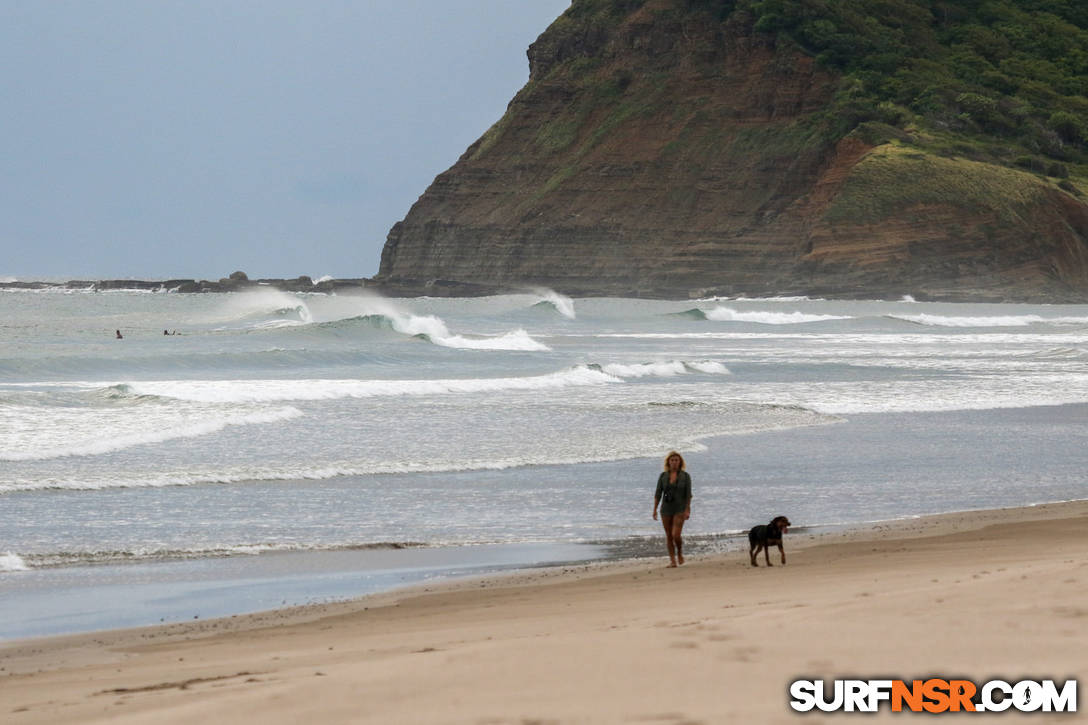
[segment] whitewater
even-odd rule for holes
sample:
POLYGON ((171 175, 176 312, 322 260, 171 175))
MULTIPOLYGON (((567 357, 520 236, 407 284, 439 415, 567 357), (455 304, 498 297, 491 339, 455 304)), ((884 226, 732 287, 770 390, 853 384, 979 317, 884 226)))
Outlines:
POLYGON ((145 623, 146 617, 179 618, 198 603, 206 616, 366 593, 427 577, 549 562, 656 553, 659 526, 649 516, 654 480, 665 452, 679 449, 689 461, 697 498, 688 531, 696 551, 730 550, 738 533, 779 513, 813 529, 922 514, 1083 498, 1088 390, 1088 306, 818 300, 799 298, 685 300, 572 299, 547 289, 476 299, 386 299, 373 295, 293 294, 266 288, 234 294, 55 291, 0 291, 0 596, 11 604, 0 637, 145 623), (96 594, 105 605, 85 615, 54 602, 58 590, 96 594))

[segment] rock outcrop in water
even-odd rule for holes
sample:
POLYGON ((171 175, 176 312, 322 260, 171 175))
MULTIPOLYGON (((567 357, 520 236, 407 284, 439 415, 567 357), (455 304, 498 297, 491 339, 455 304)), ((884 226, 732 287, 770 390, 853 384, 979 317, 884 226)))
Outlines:
POLYGON ((271 288, 289 292, 318 292, 325 293, 361 289, 369 283, 364 279, 323 279, 316 282, 306 275, 291 279, 274 278, 251 280, 243 273, 236 272, 217 281, 186 279, 158 280, 135 280, 129 279, 107 280, 71 280, 63 282, 33 281, 12 281, 0 282, 0 288, 29 290, 60 289, 88 291, 102 291, 121 290, 184 293, 213 293, 240 292, 254 289, 271 288))
MULTIPOLYGON (((888 101, 862 108, 850 84, 880 84, 903 70, 889 67, 882 79, 803 45, 787 32, 790 9, 813 1, 784 0, 774 3, 715 0, 578 0, 528 49, 530 80, 511 102, 506 114, 433 183, 389 234, 375 281, 386 292, 408 294, 478 294, 539 284, 569 295, 615 295, 681 298, 714 294, 786 294, 962 300, 1082 301, 1088 298, 1088 207, 1081 192, 1088 174, 1074 124, 1063 164, 1045 144, 1025 158, 1026 130, 1000 138, 965 111, 927 111, 921 100, 908 107, 888 101), (770 5, 781 6, 778 16, 759 15, 770 5)), ((895 10, 880 21, 911 41, 910 21, 943 34, 926 3, 896 0, 925 16, 912 20, 895 10)), ((946 100, 950 110, 983 102, 962 93, 946 100)), ((873 5, 862 0, 850 0, 833 7, 873 5)), ((923 61, 908 58, 910 69, 924 68, 923 61)))

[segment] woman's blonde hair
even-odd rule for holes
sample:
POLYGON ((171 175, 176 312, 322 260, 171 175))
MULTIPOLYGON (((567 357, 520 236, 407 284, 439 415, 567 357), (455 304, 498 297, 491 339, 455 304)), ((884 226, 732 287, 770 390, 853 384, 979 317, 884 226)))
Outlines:
POLYGON ((679 452, 674 450, 669 452, 666 456, 664 460, 664 470, 669 471, 668 464, 669 459, 676 455, 680 460, 680 465, 679 470, 685 470, 686 466, 684 459, 679 452))

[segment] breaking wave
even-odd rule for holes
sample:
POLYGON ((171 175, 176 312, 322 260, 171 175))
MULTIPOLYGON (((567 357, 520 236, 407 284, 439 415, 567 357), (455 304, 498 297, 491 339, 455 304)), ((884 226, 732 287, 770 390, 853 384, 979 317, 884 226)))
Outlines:
POLYGON ((30 568, 26 563, 24 559, 18 555, 10 552, 0 554, 0 572, 26 571, 30 568))
POLYGON ((550 309, 569 319, 575 319, 576 315, 573 302, 570 298, 549 289, 539 289, 532 292, 542 298, 532 307, 550 309))
POLYGON ((130 383, 132 393, 206 403, 231 403, 378 397, 383 396, 414 396, 456 393, 479 393, 509 390, 542 390, 584 385, 597 385, 618 382, 619 378, 585 366, 539 376, 494 378, 440 379, 379 379, 357 380, 347 379, 156 381, 130 383))
POLYGON ((435 545, 421 542, 407 541, 390 541, 386 542, 315 545, 289 542, 283 543, 260 543, 188 548, 137 548, 129 550, 61 551, 33 554, 0 556, 0 571, 22 571, 41 568, 52 568, 65 566, 196 559, 238 556, 254 556, 269 553, 296 552, 397 550, 415 548, 427 548, 435 545), (4 569, 4 560, 10 556, 20 568, 4 569))
POLYGON ((608 364, 601 367, 603 372, 620 378, 667 377, 692 373, 721 374, 729 375, 730 371, 720 363, 712 361, 696 361, 692 362, 673 360, 674 361, 634 364, 608 364))
POLYGON ((368 299, 362 314, 335 317, 332 323, 350 320, 360 320, 375 328, 390 330, 400 334, 421 339, 439 346, 458 349, 515 351, 549 351, 549 347, 535 340, 523 328, 496 335, 466 335, 452 333, 442 319, 433 315, 417 315, 399 310, 385 301, 378 299, 368 299))
POLYGON ((729 307, 718 306, 708 310, 694 308, 676 314, 691 319, 700 319, 719 322, 747 322, 771 325, 785 325, 836 320, 853 319, 849 316, 814 314, 804 313, 797 311, 787 313, 755 310, 749 311, 739 311, 729 307))
POLYGON ((227 296, 222 306, 208 321, 214 324, 223 324, 240 323, 244 325, 250 325, 256 329, 285 327, 311 324, 316 320, 308 304, 296 295, 272 288, 255 289, 227 296))
POLYGON ((669 313, 670 316, 696 320, 700 321, 704 321, 707 319, 706 312, 699 308, 692 308, 681 312, 669 313))
POLYGON ((1029 356, 1041 359, 1052 359, 1056 360, 1069 359, 1088 359, 1088 349, 1076 347, 1056 347, 1034 353, 1030 353, 1029 356))
POLYGON ((161 443, 166 441, 203 436, 219 432, 229 427, 274 423, 285 421, 301 416, 302 412, 291 406, 272 410, 232 414, 219 417, 211 417, 206 413, 201 416, 193 415, 180 424, 170 420, 160 425, 142 425, 140 429, 119 432, 105 421, 88 429, 85 425, 82 430, 73 425, 61 441, 52 436, 36 443, 26 442, 16 450, 6 450, 0 454, 0 460, 15 461, 45 460, 74 456, 88 456, 99 455, 141 445, 161 443))
POLYGON ((734 435, 839 422, 836 417, 795 406, 767 405, 738 402, 715 403, 686 401, 661 402, 651 400, 637 405, 638 409, 651 411, 681 405, 689 411, 702 411, 702 421, 687 427, 674 425, 640 432, 630 431, 616 435, 580 436, 568 444, 496 450, 480 456, 466 455, 466 451, 452 451, 447 455, 391 460, 378 456, 328 460, 310 460, 304 457, 293 460, 271 461, 262 460, 232 465, 210 465, 158 471, 117 470, 85 471, 50 477, 15 478, 0 482, 0 494, 44 490, 85 491, 123 489, 140 489, 280 481, 315 481, 377 475, 493 471, 544 465, 572 465, 641 458, 649 451, 665 451, 671 448, 687 452, 707 449, 699 440, 711 436, 734 435))
MULTIPOLYGON (((451 333, 441 319, 434 316, 421 316, 406 314, 370 314, 354 318, 374 328, 388 330, 445 347, 461 349, 517 351, 549 351, 549 347, 535 340, 522 328, 498 335, 488 336, 469 336, 451 333)), ((325 323, 340 325, 342 321, 335 323, 325 323)))
POLYGON ((151 396, 203 403, 242 403, 363 398, 390 396, 418 396, 529 390, 543 390, 616 383, 626 378, 663 377, 694 373, 715 374, 731 374, 725 366, 716 361, 673 361, 632 364, 580 365, 556 372, 537 376, 492 378, 414 379, 202 380, 142 381, 118 386, 131 396, 151 396))
POLYGON ((922 313, 917 315, 887 315, 891 319, 896 319, 921 325, 941 327, 962 328, 995 327, 1016 327, 1040 324, 1073 325, 1088 324, 1088 317, 1061 317, 1049 318, 1036 315, 969 316, 945 316, 922 313))
MULTIPOLYGON (((225 304, 213 321, 222 324, 239 323, 253 330, 337 326, 353 320, 362 320, 375 327, 422 339, 439 346, 461 349, 517 351, 549 351, 549 347, 535 340, 523 328, 496 335, 467 335, 452 332, 441 318, 434 315, 417 315, 403 310, 388 300, 375 296, 355 296, 333 297, 314 295, 308 302, 293 294, 273 289, 242 292, 225 304)), ((562 312, 566 308, 573 314, 573 303, 552 292, 548 299, 562 312)))

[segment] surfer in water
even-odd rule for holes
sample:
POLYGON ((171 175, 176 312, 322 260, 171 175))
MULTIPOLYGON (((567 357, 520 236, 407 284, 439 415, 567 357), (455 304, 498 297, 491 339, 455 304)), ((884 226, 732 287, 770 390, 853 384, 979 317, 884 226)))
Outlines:
POLYGON ((682 549, 682 530, 685 522, 690 516, 690 505, 692 497, 692 487, 691 478, 685 469, 685 463, 681 455, 675 451, 671 451, 666 457, 663 471, 659 476, 654 497, 653 519, 657 520, 659 507, 666 538, 666 545, 670 560, 669 568, 684 564, 682 549))
POLYGON ((115 331, 115 339, 123 339, 122 332, 118 329, 116 330, 115 331))

